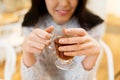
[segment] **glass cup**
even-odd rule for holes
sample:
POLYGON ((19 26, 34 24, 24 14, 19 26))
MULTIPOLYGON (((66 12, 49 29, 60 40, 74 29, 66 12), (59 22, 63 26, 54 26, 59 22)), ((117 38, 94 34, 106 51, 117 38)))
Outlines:
POLYGON ((57 36, 54 40, 55 52, 57 55, 57 60, 55 62, 56 66, 60 69, 65 70, 69 70, 73 68, 74 66, 75 68, 76 62, 74 60, 74 56, 68 56, 64 55, 64 52, 58 50, 58 49, 60 46, 64 46, 75 45, 73 44, 61 44, 59 43, 59 39, 64 38, 68 38, 71 36, 57 36))

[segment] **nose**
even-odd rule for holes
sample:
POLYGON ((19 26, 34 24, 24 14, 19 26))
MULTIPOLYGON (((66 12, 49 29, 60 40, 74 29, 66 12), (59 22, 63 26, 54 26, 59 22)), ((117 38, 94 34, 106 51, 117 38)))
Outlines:
POLYGON ((59 5, 62 7, 68 7, 69 5, 69 0, 59 0, 59 5))

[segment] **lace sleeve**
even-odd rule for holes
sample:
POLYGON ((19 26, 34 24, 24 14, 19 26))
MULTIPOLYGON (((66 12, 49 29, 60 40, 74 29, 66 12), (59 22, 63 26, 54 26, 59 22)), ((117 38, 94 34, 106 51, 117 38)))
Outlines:
MULTIPOLYGON (((40 78, 39 73, 41 72, 39 70, 41 69, 39 61, 37 58, 36 56, 36 63, 32 66, 28 68, 24 63, 22 58, 21 63, 21 76, 22 80, 39 80, 40 78)), ((26 27, 23 27, 22 30, 22 35, 25 37, 31 33, 33 29, 33 27, 28 27, 30 28, 26 27)))
POLYGON ((28 36, 26 35, 30 34, 30 31, 31 33, 34 28, 32 27, 27 28, 29 27, 22 27, 22 35, 24 36, 28 36))
POLYGON ((40 80, 40 78, 39 74, 43 72, 42 71, 39 60, 36 56, 36 63, 32 66, 28 68, 24 63, 22 58, 21 65, 21 74, 22 80, 40 80))
POLYGON ((94 38, 94 39, 99 40, 103 37, 105 30, 105 23, 101 23, 103 24, 100 24, 96 26, 87 32, 94 38))

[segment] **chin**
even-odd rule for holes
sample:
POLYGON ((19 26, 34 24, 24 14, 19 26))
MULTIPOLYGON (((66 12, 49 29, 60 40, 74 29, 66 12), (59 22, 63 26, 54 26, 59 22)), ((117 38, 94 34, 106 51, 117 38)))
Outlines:
POLYGON ((59 25, 61 25, 67 23, 71 18, 71 16, 63 16, 65 17, 61 16, 56 16, 58 17, 54 16, 53 17, 54 22, 58 24, 59 25))
POLYGON ((59 25, 61 25, 66 23, 70 20, 59 20, 54 22, 57 23, 59 25))

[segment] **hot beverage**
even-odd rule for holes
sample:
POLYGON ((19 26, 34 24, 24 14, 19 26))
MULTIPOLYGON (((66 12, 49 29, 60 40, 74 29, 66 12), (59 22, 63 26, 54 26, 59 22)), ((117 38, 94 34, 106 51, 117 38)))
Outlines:
POLYGON ((56 52, 56 53, 60 59, 67 60, 72 59, 74 57, 72 56, 68 56, 64 55, 64 52, 63 51, 59 51, 58 49, 60 46, 73 45, 71 44, 60 44, 59 41, 60 38, 66 38, 64 36, 62 37, 56 38, 54 41, 56 52))

